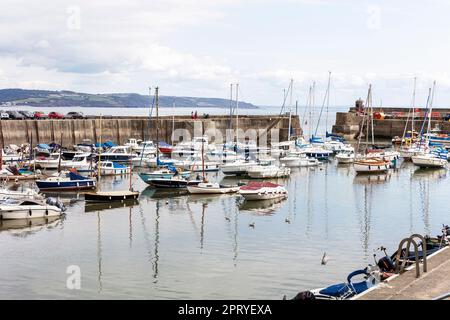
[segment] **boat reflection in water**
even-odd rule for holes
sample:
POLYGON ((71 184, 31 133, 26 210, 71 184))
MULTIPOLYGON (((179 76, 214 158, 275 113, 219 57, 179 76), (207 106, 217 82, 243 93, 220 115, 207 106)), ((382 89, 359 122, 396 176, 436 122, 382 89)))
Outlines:
POLYGON ((158 189, 150 187, 148 187, 142 191, 140 195, 140 198, 146 197, 149 198, 158 199, 162 199, 180 197, 188 194, 188 191, 184 189, 158 189))
POLYGON ((390 180, 391 176, 389 173, 383 173, 381 174, 375 174, 359 175, 355 175, 354 180, 353 179, 354 184, 360 184, 364 185, 369 184, 379 184, 384 183, 390 180))
POLYGON ((249 201, 243 200, 239 205, 239 211, 248 211, 255 214, 260 215, 272 215, 285 204, 286 198, 277 198, 275 199, 263 200, 253 201, 249 201))
POLYGON ((422 180, 420 179, 427 180, 438 180, 446 177, 447 171, 447 169, 443 168, 424 168, 420 169, 420 168, 415 170, 412 176, 413 179, 422 180))
POLYGON ((122 201, 100 202, 85 202, 85 212, 92 212, 106 210, 118 208, 132 207, 139 204, 139 201, 136 199, 130 199, 122 201))
POLYGON ((53 229, 57 227, 61 224, 63 220, 63 216, 54 216, 50 217, 27 219, 1 220, 0 221, 0 231, 7 231, 11 233, 16 236, 23 237, 30 235, 45 229, 53 229))
POLYGON ((237 196, 236 194, 189 194, 188 198, 187 199, 188 202, 197 203, 210 203, 219 200, 234 198, 238 197, 237 196))

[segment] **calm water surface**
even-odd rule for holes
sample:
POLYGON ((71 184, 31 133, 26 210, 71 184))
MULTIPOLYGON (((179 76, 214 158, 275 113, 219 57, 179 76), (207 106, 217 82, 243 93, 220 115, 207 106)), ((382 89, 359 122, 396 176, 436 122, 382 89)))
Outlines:
MULTIPOLYGON (((339 166, 331 162, 318 169, 296 169, 289 179, 276 180, 288 186, 289 198, 279 203, 246 203, 238 196, 192 196, 180 193, 156 191, 147 187, 136 174, 133 178, 134 188, 141 191, 138 203, 125 207, 86 206, 82 195, 69 205, 65 217, 42 225, 28 226, 1 224, 0 239, 0 299, 38 298, 161 299, 280 299, 285 293, 289 297, 300 291, 343 281, 351 271, 372 262, 374 249, 382 245, 392 251, 402 238, 414 232, 437 234, 442 223, 449 223, 447 200, 450 188, 446 170, 422 171, 405 162, 401 168, 387 175, 371 176, 355 176, 351 166, 339 166), (81 290, 66 289, 66 267, 77 264, 81 269, 81 290), (320 262, 324 251, 331 259, 323 267, 320 262)), ((102 190, 128 188, 129 176, 101 179, 102 190)), ((222 180, 222 175, 212 174, 209 179, 222 180)), ((78 195, 72 194, 59 194, 68 200, 78 195)), ((235 183, 235 178, 226 178, 223 183, 235 183)))

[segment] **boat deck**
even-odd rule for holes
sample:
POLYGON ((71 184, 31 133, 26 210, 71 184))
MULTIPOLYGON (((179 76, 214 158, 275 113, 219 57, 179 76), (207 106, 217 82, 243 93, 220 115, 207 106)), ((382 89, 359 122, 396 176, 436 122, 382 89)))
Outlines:
POLYGON ((416 274, 415 267, 398 276, 394 276, 390 281, 383 283, 377 287, 362 294, 355 299, 360 300, 411 300, 432 299, 450 292, 450 279, 448 276, 450 273, 450 246, 429 257, 427 261, 428 272, 423 273, 422 264, 420 277, 416 279, 416 274))

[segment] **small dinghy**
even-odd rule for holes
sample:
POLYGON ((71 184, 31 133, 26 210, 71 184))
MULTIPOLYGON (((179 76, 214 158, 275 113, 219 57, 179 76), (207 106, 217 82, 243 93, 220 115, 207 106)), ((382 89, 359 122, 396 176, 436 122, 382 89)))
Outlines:
POLYGON ((197 185, 188 185, 187 188, 190 194, 221 194, 234 193, 238 191, 239 191, 240 187, 236 186, 227 186, 221 185, 217 183, 202 182, 197 185))
POLYGON ((45 217, 59 216, 66 210, 63 204, 57 200, 53 198, 48 198, 45 202, 41 200, 25 199, 8 199, 1 203, 0 208, 0 219, 6 220, 19 219, 46 218, 45 217))
POLYGON ((121 201, 121 202, 132 199, 137 199, 139 196, 139 192, 135 191, 125 190, 121 190, 119 191, 105 191, 91 192, 85 193, 85 201, 109 202, 112 201, 121 201))
POLYGON ((74 172, 70 171, 69 173, 59 173, 58 175, 49 177, 49 178, 42 180, 37 180, 36 183, 37 187, 41 190, 71 190, 92 189, 96 189, 96 181, 90 178, 84 177, 74 172))
POLYGON ((287 190, 282 186, 274 183, 268 182, 251 182, 246 185, 241 187, 240 186, 239 194, 243 196, 247 200, 266 200, 279 198, 283 198, 287 197, 287 190))

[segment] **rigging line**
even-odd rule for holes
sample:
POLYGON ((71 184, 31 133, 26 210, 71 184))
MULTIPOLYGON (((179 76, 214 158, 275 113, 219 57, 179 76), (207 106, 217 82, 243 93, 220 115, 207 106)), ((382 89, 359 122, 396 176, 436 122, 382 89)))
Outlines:
POLYGON ((279 116, 281 117, 282 113, 283 114, 285 107, 287 98, 290 92, 291 89, 292 91, 292 82, 290 82, 290 83, 287 90, 286 91, 284 95, 283 103, 281 107, 281 110, 279 116))
MULTIPOLYGON (((327 98, 329 95, 330 84, 331 78, 331 72, 329 72, 328 82, 326 91, 322 105, 318 119, 314 135, 317 135, 317 133, 320 121, 322 115, 323 109, 327 100, 327 98)), ((328 111, 328 106, 327 108, 327 113, 328 111)))
POLYGON ((423 134, 425 126, 426 119, 428 116, 428 110, 430 101, 431 89, 430 87, 427 99, 425 112, 424 117, 424 119, 421 127, 420 134, 420 147, 422 144, 423 138, 423 134))
POLYGON ((414 80, 414 86, 412 98, 411 107, 408 111, 408 114, 401 142, 401 146, 403 146, 404 140, 406 136, 407 126, 409 121, 410 115, 412 116, 411 121, 411 140, 413 137, 413 124, 414 118, 411 114, 411 113, 414 114, 415 100, 416 87, 416 83, 417 77, 415 77, 414 80))
POLYGON ((311 86, 309 86, 309 88, 307 98, 306 100, 304 112, 302 118, 303 124, 307 125, 305 124, 307 123, 306 121, 306 117, 308 109, 309 103, 310 105, 311 91, 311 86))

